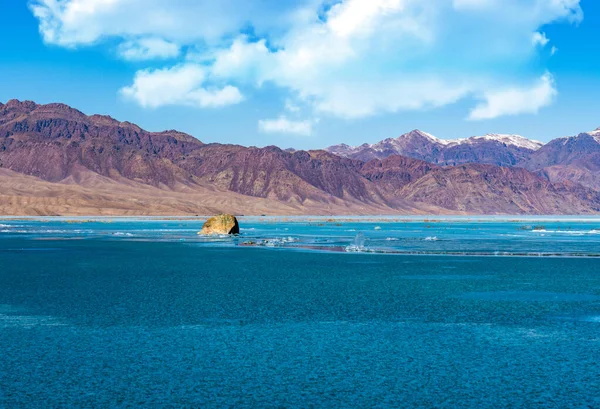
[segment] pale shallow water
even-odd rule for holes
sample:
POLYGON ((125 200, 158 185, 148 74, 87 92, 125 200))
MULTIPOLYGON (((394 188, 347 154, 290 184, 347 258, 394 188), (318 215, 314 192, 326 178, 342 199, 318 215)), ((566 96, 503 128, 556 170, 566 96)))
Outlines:
POLYGON ((235 238, 198 238, 202 220, 97 219, 93 221, 55 219, 17 220, 3 218, 0 225, 0 407, 468 407, 600 407, 600 247, 600 219, 572 218, 567 220, 499 218, 429 220, 405 219, 354 220, 242 218, 242 234, 235 238))
POLYGON ((295 217, 240 217, 241 234, 235 237, 223 236, 202 237, 197 235, 203 224, 204 218, 183 218, 172 220, 149 218, 44 218, 16 220, 8 218, 0 218, 0 239, 22 238, 40 240, 71 239, 172 241, 207 247, 236 247, 241 246, 320 251, 361 252, 400 254, 523 256, 567 256, 600 257, 600 217, 527 217, 522 216, 506 217, 433 217, 426 219, 414 217, 295 217))

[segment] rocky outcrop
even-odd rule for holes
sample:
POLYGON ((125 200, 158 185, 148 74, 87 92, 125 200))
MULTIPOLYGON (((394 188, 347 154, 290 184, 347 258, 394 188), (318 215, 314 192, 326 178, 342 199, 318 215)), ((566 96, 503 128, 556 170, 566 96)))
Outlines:
POLYGON ((234 215, 228 214, 222 214, 210 218, 203 224, 202 230, 197 234, 202 235, 225 234, 239 234, 239 225, 237 220, 234 215))

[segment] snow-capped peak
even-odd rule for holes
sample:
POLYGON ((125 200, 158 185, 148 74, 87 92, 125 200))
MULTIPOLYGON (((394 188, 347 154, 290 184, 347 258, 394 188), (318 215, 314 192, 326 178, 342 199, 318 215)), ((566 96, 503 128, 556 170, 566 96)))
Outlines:
MULTIPOLYGON (((493 141, 520 148, 532 150, 537 150, 544 145, 541 142, 528 139, 519 135, 511 134, 488 134, 481 136, 473 136, 468 138, 449 140, 440 139, 426 132, 418 130, 414 130, 395 138, 388 138, 373 144, 365 144, 358 146, 350 146, 342 144, 329 147, 327 151, 344 156, 351 156, 369 150, 373 152, 378 152, 374 155, 385 154, 395 151, 404 154, 422 149, 423 143, 422 139, 427 140, 426 144, 436 145, 445 147, 449 147, 461 145, 474 145, 482 142, 493 141)), ((598 137, 600 140, 600 130, 597 130, 598 137)))
POLYGON ((543 143, 535 140, 530 140, 519 135, 511 134, 487 134, 482 136, 471 136, 473 137, 445 141, 445 145, 453 146, 467 144, 473 144, 484 141, 494 141, 513 146, 526 149, 536 150, 543 146, 543 143))
POLYGON ((395 138, 388 138, 376 143, 372 144, 365 143, 359 146, 349 146, 345 144, 341 144, 333 146, 328 149, 333 150, 339 150, 340 148, 351 152, 356 151, 363 149, 369 148, 378 151, 385 149, 386 147, 390 145, 394 146, 395 145, 404 143, 404 141, 409 140, 416 135, 423 137, 431 142, 446 145, 448 141, 439 139, 431 134, 418 130, 414 130, 395 138))
POLYGON ((440 139, 433 135, 429 133, 419 130, 416 129, 407 134, 402 135, 401 137, 405 137, 416 133, 417 134, 424 137, 432 142, 441 144, 445 145, 450 142, 449 141, 440 139))
POLYGON ((543 143, 538 141, 528 139, 522 136, 514 134, 488 134, 481 136, 474 136, 467 139, 462 143, 471 143, 482 140, 489 141, 495 141, 525 149, 536 150, 543 146, 543 143))
POLYGON ((446 146, 460 145, 465 144, 472 144, 483 141, 495 141, 509 145, 532 150, 536 150, 543 146, 543 143, 535 140, 530 140, 522 136, 513 134, 488 134, 481 136, 474 136, 467 138, 448 140, 443 140, 435 137, 435 136, 419 131, 412 131, 417 132, 426 137, 433 142, 446 146))
POLYGON ((599 143, 600 143, 600 127, 595 130, 590 132, 589 131, 589 135, 593 136, 595 140, 599 143))

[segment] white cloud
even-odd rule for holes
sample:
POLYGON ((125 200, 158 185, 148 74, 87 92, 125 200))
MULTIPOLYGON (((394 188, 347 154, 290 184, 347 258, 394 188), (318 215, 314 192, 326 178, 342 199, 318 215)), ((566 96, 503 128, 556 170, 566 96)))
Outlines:
POLYGON ((363 82, 345 84, 339 83, 324 84, 321 90, 314 89, 314 95, 321 95, 316 104, 318 110, 341 117, 350 118, 357 118, 370 116, 382 112, 391 112, 417 110, 442 106, 455 102, 469 93, 470 89, 468 85, 450 81, 446 82, 433 77, 407 76, 399 80, 377 81, 367 79, 363 82))
POLYGON ((532 42, 534 46, 535 46, 539 45, 543 47, 548 44, 549 40, 546 36, 546 34, 542 32, 535 32, 532 37, 532 42))
POLYGON ((121 57, 127 60, 139 60, 162 59, 168 59, 177 57, 180 53, 180 49, 178 45, 159 38, 155 38, 150 37, 125 42, 119 45, 119 53, 121 57))
POLYGON ((408 2, 401 0, 381 0, 359 1, 354 0, 337 3, 329 10, 327 24, 332 33, 340 37, 349 37, 353 35, 369 35, 373 30, 381 28, 377 24, 383 16, 397 13, 403 9, 408 2))
POLYGON ((285 110, 290 112, 295 113, 299 112, 301 109, 297 104, 290 99, 288 97, 285 102, 285 110))
POLYGON ((313 128, 313 122, 309 120, 294 121, 289 119, 282 115, 281 117, 274 119, 259 120, 258 127, 261 132, 270 133, 284 133, 308 136, 312 134, 313 128))
POLYGON ((206 80, 206 73, 201 66, 191 64, 185 64, 166 69, 156 70, 145 70, 137 72, 132 85, 121 89, 122 95, 129 99, 133 100, 144 107, 155 108, 168 105, 185 105, 203 108, 210 107, 218 107, 240 103, 244 98, 236 87, 229 85, 220 88, 212 87, 208 88, 203 86, 206 80))
MULTIPOLYGON (((220 49, 214 56, 213 72, 218 76, 244 82, 259 84, 269 81, 288 89, 311 103, 317 111, 348 118, 369 116, 379 113, 432 108, 455 102, 466 96, 493 93, 501 80, 507 89, 522 81, 520 77, 510 78, 499 67, 513 66, 517 68, 530 58, 535 49, 531 37, 542 22, 551 18, 570 18, 570 8, 558 15, 554 5, 533 7, 511 0, 511 7, 520 7, 519 15, 527 16, 515 26, 514 15, 487 16, 497 20, 483 22, 476 36, 470 33, 464 37, 461 27, 451 20, 445 21, 439 10, 444 1, 436 0, 426 3, 410 0, 347 0, 332 7, 324 19, 303 21, 279 39, 276 50, 270 50, 264 41, 251 42, 245 37, 237 37, 229 49, 220 49), (527 17, 534 11, 539 14, 538 19, 527 17)), ((471 6, 488 7, 502 5, 494 0, 477 2, 471 1, 471 6)), ((540 32, 540 41, 548 41, 540 32)), ((520 107, 526 112, 534 112, 524 107, 520 107)), ((552 0, 558 4, 562 0, 552 0)))
MULTIPOLYGON (((40 30, 46 42, 69 47, 82 46, 110 39, 120 43, 119 50, 124 59, 174 58, 182 49, 194 50, 180 57, 173 67, 160 70, 140 70, 131 85, 122 90, 123 95, 147 107, 175 104, 203 107, 228 105, 242 100, 240 89, 260 87, 267 82, 280 88, 305 109, 346 118, 362 117, 384 113, 429 109, 453 103, 470 96, 483 96, 486 102, 473 110, 471 116, 478 119, 522 112, 534 113, 545 104, 540 96, 533 105, 515 104, 512 108, 501 106, 504 99, 522 100, 531 91, 515 84, 534 82, 544 71, 533 58, 548 41, 541 28, 556 22, 579 22, 583 15, 578 0, 302 0, 295 1, 252 0, 73 0, 35 0, 30 6, 40 23, 40 30)), ((548 97, 555 88, 549 79, 545 88, 548 97)))
POLYGON ((557 94, 553 78, 549 73, 541 77, 537 83, 530 87, 522 88, 512 88, 489 92, 484 95, 485 102, 478 105, 470 112, 469 119, 476 120, 491 119, 506 115, 513 115, 525 113, 537 113, 539 109, 550 104, 557 94))
POLYGON ((246 36, 240 36, 234 40, 229 48, 218 49, 211 54, 200 56, 200 59, 205 59, 214 60, 210 71, 216 76, 226 78, 234 77, 244 80, 261 82, 261 72, 265 70, 270 62, 267 60, 269 53, 265 39, 254 43, 249 43, 246 36))
POLYGON ((40 32, 47 43, 65 46, 74 46, 92 44, 108 37, 124 38, 135 37, 157 37, 173 42, 191 44, 201 42, 219 43, 223 37, 238 33, 241 28, 252 25, 262 32, 278 29, 287 25, 286 16, 300 6, 317 3, 315 0, 276 1, 254 0, 72 0, 30 0, 30 8, 40 23, 40 32))

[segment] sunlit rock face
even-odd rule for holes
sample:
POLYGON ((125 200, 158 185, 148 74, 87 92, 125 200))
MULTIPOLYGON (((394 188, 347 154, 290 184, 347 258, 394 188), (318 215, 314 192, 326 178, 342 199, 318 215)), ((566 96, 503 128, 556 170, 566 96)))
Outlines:
POLYGON ((233 215, 229 214, 222 214, 210 218, 205 222, 201 231, 197 234, 204 235, 212 235, 219 234, 217 235, 239 234, 239 225, 237 219, 233 215))

